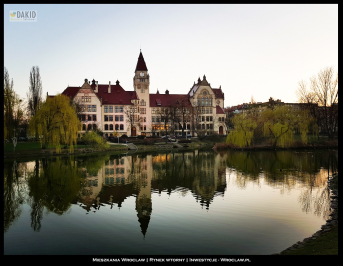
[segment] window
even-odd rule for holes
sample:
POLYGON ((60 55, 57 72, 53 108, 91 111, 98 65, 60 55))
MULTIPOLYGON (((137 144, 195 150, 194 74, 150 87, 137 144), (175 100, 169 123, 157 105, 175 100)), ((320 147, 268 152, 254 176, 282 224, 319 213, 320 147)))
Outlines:
POLYGON ((113 113, 113 106, 109 106, 109 113, 113 113))
POLYGON ((87 130, 91 130, 92 128, 92 124, 88 124, 87 126, 87 130))
POLYGON ((146 106, 146 102, 142 99, 140 102, 141 107, 142 106, 146 106))
POLYGON ((117 124, 115 124, 115 130, 118 130, 119 129, 119 125, 117 124))
POLYGON ((109 115, 104 115, 104 121, 109 121, 108 116, 109 115))
POLYGON ((108 113, 108 106, 104 106, 104 113, 108 113))
POLYGON ((155 108, 152 108, 152 114, 155 114, 156 110, 155 108))
POLYGON ((117 106, 115 106, 115 113, 118 113, 119 111, 119 107, 117 106))
POLYGON ((121 105, 119 108, 119 112, 122 113, 123 113, 123 107, 121 105))
POLYGON ((93 128, 92 126, 93 130, 95 130, 97 129, 97 125, 95 124, 93 124, 93 128))
POLYGON ((91 102, 91 96, 82 96, 81 99, 82 102, 91 102))
POLYGON ((113 124, 110 124, 109 128, 111 129, 109 130, 113 130, 113 124))
POLYGON ((146 91, 143 89, 141 89, 141 93, 144 93, 146 91))
POLYGON ((105 124, 105 126, 104 130, 108 130, 108 124, 105 124))
POLYGON ((89 105, 87 107, 87 112, 92 112, 92 108, 91 107, 93 106, 89 105))
POLYGON ((82 126, 82 130, 86 130, 86 124, 83 124, 82 126))
POLYGON ((140 108, 140 113, 142 114, 146 114, 146 108, 140 108))
POLYGON ((146 129, 146 125, 144 125, 144 132, 146 129))
POLYGON ((86 109, 85 105, 80 105, 80 108, 81 112, 85 112, 86 110, 86 109))
POLYGON ((124 130, 124 125, 122 124, 120 124, 120 130, 124 130))
POLYGON ((144 122, 146 122, 146 117, 144 117, 144 122))
POLYGON ((152 116, 152 122, 155 122, 155 116, 152 116))
POLYGON ((96 117, 97 116, 93 114, 92 116, 92 120, 95 121, 97 121, 96 117))
POLYGON ((96 105, 92 105, 92 112, 96 112, 96 105))
POLYGON ((122 115, 120 115, 120 121, 124 121, 124 116, 122 115))
POLYGON ((84 121, 86 121, 86 115, 84 114, 81 115, 81 120, 84 121))
POLYGON ((119 115, 115 115, 115 121, 119 121, 119 115))
POLYGON ((92 115, 87 115, 87 119, 88 121, 92 121, 92 115))
POLYGON ((109 121, 113 121, 113 115, 109 115, 109 121))

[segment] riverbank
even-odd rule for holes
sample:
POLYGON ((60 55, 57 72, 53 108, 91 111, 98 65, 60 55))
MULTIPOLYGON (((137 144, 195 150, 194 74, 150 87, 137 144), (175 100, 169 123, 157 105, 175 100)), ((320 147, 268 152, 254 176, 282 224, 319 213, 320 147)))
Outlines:
POLYGON ((41 149, 40 142, 18 142, 15 151, 12 143, 6 143, 4 149, 4 159, 7 160, 25 158, 41 158, 58 156, 81 155, 109 153, 113 154, 130 152, 139 153, 143 152, 160 151, 179 151, 183 150, 204 149, 210 149, 216 144, 212 141, 203 141, 195 139, 188 143, 161 142, 162 141, 147 145, 141 144, 136 143, 137 150, 131 149, 125 144, 107 143, 111 146, 107 149, 103 150, 99 150, 91 146, 81 145, 76 146, 73 152, 70 152, 69 149, 61 149, 61 153, 56 153, 56 150, 53 148, 41 149))
POLYGON ((242 151, 269 150, 288 150, 309 149, 323 149, 338 148, 338 138, 333 140, 322 141, 316 142, 310 142, 306 144, 303 143, 299 141, 296 141, 291 145, 287 147, 275 147, 271 145, 265 144, 253 145, 245 147, 239 147, 235 145, 226 143, 216 143, 214 147, 212 148, 215 150, 238 150, 242 151))
POLYGON ((316 232, 311 236, 300 241, 299 241, 290 247, 278 253, 271 255, 338 255, 338 173, 336 173, 331 176, 329 176, 328 181, 330 192, 331 203, 330 206, 332 211, 329 217, 330 217, 326 222, 326 224, 322 225, 321 229, 316 232))

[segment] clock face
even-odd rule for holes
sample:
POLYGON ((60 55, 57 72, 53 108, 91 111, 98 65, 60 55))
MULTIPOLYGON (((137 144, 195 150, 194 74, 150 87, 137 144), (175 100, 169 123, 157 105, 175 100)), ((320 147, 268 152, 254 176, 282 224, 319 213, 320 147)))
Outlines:
POLYGON ((141 71, 140 76, 143 77, 144 75, 143 71, 142 73, 141 71))

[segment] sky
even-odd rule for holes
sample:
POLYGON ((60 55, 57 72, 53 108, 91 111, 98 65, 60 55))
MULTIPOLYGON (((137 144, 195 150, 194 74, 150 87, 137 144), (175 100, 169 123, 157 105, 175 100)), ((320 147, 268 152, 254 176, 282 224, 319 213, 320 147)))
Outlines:
POLYGON ((297 102, 296 92, 301 79, 309 83, 309 79, 327 67, 332 67, 338 73, 338 4, 132 4, 6 4, 4 8, 4 64, 14 84, 14 91, 25 100, 29 89, 29 74, 33 66, 39 66, 42 83, 44 100, 47 93, 54 95, 61 93, 69 86, 82 86, 85 79, 97 81, 101 84, 114 84, 117 80, 126 91, 133 91, 133 77, 139 54, 141 49, 150 77, 150 93, 163 92, 168 89, 171 94, 186 94, 197 80, 205 75, 212 88, 221 88, 225 95, 224 107, 228 107, 250 102, 252 97, 257 102, 266 102, 271 97, 288 103, 297 102), (36 11, 37 22, 10 22, 11 11, 36 11))

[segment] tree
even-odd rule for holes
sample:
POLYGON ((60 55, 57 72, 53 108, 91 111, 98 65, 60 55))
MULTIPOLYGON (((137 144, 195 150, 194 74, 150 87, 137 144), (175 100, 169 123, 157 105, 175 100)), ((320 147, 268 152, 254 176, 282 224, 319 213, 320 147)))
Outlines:
MULTIPOLYGON (((34 116, 37 111, 39 108, 42 102, 42 85, 39 68, 38 66, 34 66, 31 68, 29 82, 30 82, 29 91, 27 94, 28 102, 28 112, 30 116, 30 117, 34 116)), ((38 131, 36 128, 36 139, 38 139, 38 131)))
POLYGON ((334 73, 333 67, 326 67, 319 72, 317 76, 313 76, 310 80, 310 89, 307 88, 307 84, 303 81, 299 82, 299 87, 297 91, 298 102, 303 103, 312 104, 313 109, 315 104, 319 106, 316 109, 316 113, 312 110, 312 115, 315 115, 322 130, 326 132, 331 140, 334 136, 338 134, 338 73, 334 73))
POLYGON ((141 124, 139 118, 139 109, 138 102, 134 102, 134 104, 129 106, 126 106, 124 109, 124 113, 126 116, 126 120, 127 124, 129 124, 131 132, 131 136, 133 136, 133 128, 139 128, 141 124))
POLYGON ((254 130, 257 126, 257 123, 251 119, 246 119, 243 114, 234 115, 233 122, 235 130, 231 131, 227 136, 227 143, 232 143, 239 146, 239 147, 250 146, 252 140, 254 135, 254 130))
POLYGON ((233 119, 234 130, 229 133, 227 137, 227 143, 235 144, 241 147, 250 146, 253 142, 256 143, 261 140, 260 136, 261 134, 271 142, 273 147, 279 146, 284 147, 289 146, 293 141, 293 135, 296 131, 300 132, 302 141, 303 143, 307 143, 307 135, 310 129, 317 134, 317 127, 315 119, 311 116, 309 110, 294 110, 287 106, 274 106, 273 109, 267 108, 262 111, 258 114, 252 110, 250 110, 243 114, 235 115, 233 119))
POLYGON ((8 71, 5 66, 4 71, 4 122, 6 126, 7 130, 7 134, 8 138, 13 138, 11 137, 18 135, 14 132, 19 132, 18 128, 24 116, 23 105, 22 107, 23 102, 13 89, 13 80, 14 79, 10 80, 8 71))
POLYGON ((80 121, 78 120, 75 109, 70 105, 70 101, 68 97, 60 94, 53 97, 48 97, 41 107, 31 119, 29 125, 29 131, 35 134, 37 129, 41 143, 44 148, 48 144, 56 147, 56 152, 61 152, 61 145, 69 145, 69 151, 71 152, 76 144, 78 131, 81 127, 80 121))
POLYGON ((42 102, 42 85, 39 68, 38 66, 33 66, 30 72, 30 81, 29 92, 27 93, 28 103, 28 107, 29 113, 31 117, 34 116, 37 110, 40 106, 42 102))

